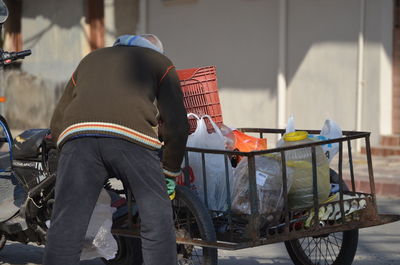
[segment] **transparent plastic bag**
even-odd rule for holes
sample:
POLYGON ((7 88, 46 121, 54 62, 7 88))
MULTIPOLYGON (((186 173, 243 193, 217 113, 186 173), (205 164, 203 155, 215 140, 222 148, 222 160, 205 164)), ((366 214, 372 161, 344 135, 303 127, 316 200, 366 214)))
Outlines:
MULTIPOLYGON (((283 196, 283 192, 282 169, 280 160, 272 156, 256 156, 255 159, 257 193, 259 201, 259 214, 269 214, 283 209, 283 204, 284 200, 283 196)), ((234 185, 232 193, 232 210, 237 213, 244 214, 251 214, 249 184, 248 160, 246 156, 240 162, 234 172, 234 185)), ((292 183, 291 174, 287 174, 287 189, 289 192, 292 183)))
MULTIPOLYGON (((334 139, 341 138, 342 136, 342 130, 338 124, 332 120, 328 119, 327 119, 324 124, 322 129, 320 133, 321 136, 328 140, 329 139, 334 139)), ((338 153, 339 147, 339 143, 334 143, 330 144, 322 145, 322 147, 329 161, 331 161, 334 156, 338 153)))
MULTIPOLYGON (((292 177, 293 184, 289 193, 288 198, 289 207, 292 209, 308 207, 313 205, 313 180, 311 147, 302 148, 285 151, 286 163, 287 168, 292 168, 291 173, 287 173, 292 177)), ((329 162, 325 155, 321 146, 315 146, 316 154, 317 184, 319 202, 323 202, 328 198, 330 190, 329 165, 329 162)), ((313 142, 313 140, 308 138, 307 132, 303 131, 295 131, 297 132, 286 133, 278 144, 278 147, 294 146, 313 142)))
MULTIPOLYGON (((205 164, 207 188, 207 203, 209 209, 217 211, 223 211, 227 209, 227 191, 225 165, 225 158, 223 154, 206 154, 204 156, 205 160, 205 164)), ((195 132, 188 136, 187 146, 192 147, 208 149, 217 149, 224 150, 225 148, 224 138, 220 130, 212 120, 210 116, 205 115, 200 118, 194 114, 188 114, 188 118, 190 116, 197 118, 197 126, 195 132), (205 119, 208 119, 216 132, 208 133, 205 119)), ((200 199, 205 203, 202 158, 201 153, 193 152, 188 152, 189 164, 193 171, 195 178, 193 183, 195 186, 200 199)), ((229 179, 232 175, 232 167, 228 162, 228 169, 229 179)))
POLYGON ((111 198, 105 189, 102 189, 97 202, 94 210, 91 217, 86 235, 80 259, 85 260, 92 259, 100 257, 104 258, 108 260, 115 258, 118 248, 117 242, 116 241, 111 233, 112 221, 112 216, 116 209, 110 206, 111 204, 111 198))

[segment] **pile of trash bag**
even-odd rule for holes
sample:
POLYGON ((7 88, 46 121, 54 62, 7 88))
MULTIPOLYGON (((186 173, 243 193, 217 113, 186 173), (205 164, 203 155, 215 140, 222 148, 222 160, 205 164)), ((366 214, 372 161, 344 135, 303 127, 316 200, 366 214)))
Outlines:
MULTIPOLYGON (((232 155, 228 158, 230 163, 226 163, 227 157, 223 154, 212 154, 206 153, 202 156, 200 152, 189 152, 188 163, 193 171, 193 186, 202 201, 206 203, 209 209, 217 211, 224 211, 228 209, 227 198, 230 194, 232 211, 241 214, 250 214, 249 179, 248 161, 246 157, 232 155)), ((207 149, 222 150, 231 150, 245 152, 267 149, 267 139, 254 137, 224 125, 218 128, 208 115, 200 117, 195 114, 187 114, 197 119, 197 127, 194 133, 189 136, 187 146, 207 149), (208 133, 204 119, 208 119, 214 128, 214 132, 208 133)), ((287 179, 288 202, 291 209, 311 207, 313 203, 313 187, 311 153, 311 148, 303 148, 285 152, 287 179)), ((269 214, 276 211, 281 211, 283 207, 283 194, 282 165, 280 154, 271 154, 267 155, 255 156, 255 161, 257 193, 259 204, 259 214, 269 214)), ((342 137, 342 132, 339 126, 332 120, 326 120, 319 135, 309 135, 305 132, 295 132, 294 118, 290 116, 286 131, 287 139, 283 138, 278 141, 277 147, 282 147, 342 137), (302 138, 290 141, 289 136, 297 135, 303 133, 302 138)), ((338 151, 338 143, 316 146, 318 186, 318 197, 320 202, 326 201, 330 192, 329 163, 338 151)))

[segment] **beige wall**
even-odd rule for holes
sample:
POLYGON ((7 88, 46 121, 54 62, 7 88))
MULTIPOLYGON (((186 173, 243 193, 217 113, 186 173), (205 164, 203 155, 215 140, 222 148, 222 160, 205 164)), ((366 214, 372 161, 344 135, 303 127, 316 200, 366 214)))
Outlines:
POLYGON ((359 17, 358 0, 313 1, 307 0, 289 1, 288 16, 288 59, 287 80, 288 88, 287 113, 294 114, 296 123, 299 128, 320 128, 325 118, 331 118, 338 122, 343 128, 355 129, 356 119, 356 93, 357 71, 357 43, 359 27, 359 17))
POLYGON ((278 28, 276 22, 278 18, 277 10, 279 5, 278 0, 262 1, 224 0, 217 1, 209 0, 201 0, 171 5, 166 5, 159 1, 149 1, 148 19, 148 31, 157 34, 163 41, 166 49, 166 53, 175 63, 178 68, 190 68, 200 66, 213 65, 217 67, 224 119, 226 123, 233 126, 274 127, 276 120, 276 87, 278 36, 278 28))
POLYGON ((171 5, 166 5, 159 1, 148 1, 148 29, 161 37, 165 44, 168 56, 181 68, 213 64, 217 66, 224 119, 229 124, 235 126, 276 127, 277 122, 276 118, 278 53, 283 48, 283 60, 286 64, 286 81, 287 87, 286 116, 294 113, 297 127, 301 128, 320 129, 326 117, 334 119, 346 130, 355 130, 357 126, 357 83, 358 69, 362 69, 362 109, 361 130, 373 131, 372 142, 377 143, 380 134, 391 133, 387 123, 391 118, 391 68, 392 0, 365 0, 364 50, 360 68, 358 55, 359 51, 358 41, 360 29, 361 4, 363 0, 345 0, 325 1, 303 0, 288 0, 287 11, 286 45, 279 48, 279 1, 201 0, 171 5))
POLYGON ((23 1, 23 7, 22 32, 24 49, 32 49, 32 55, 26 58, 23 64, 23 69, 40 77, 47 78, 53 80, 66 80, 69 78, 80 59, 87 43, 87 38, 84 27, 84 3, 80 0, 56 1, 38 0, 33 1, 23 1))
MULTIPOLYGON (((53 80, 67 80, 79 62, 90 50, 88 42, 88 28, 85 19, 85 1, 77 0, 54 1, 44 0, 27 1, 23 2, 22 36, 23 36, 24 49, 32 49, 32 55, 25 60, 22 67, 29 73, 53 80)), ((105 36, 106 46, 112 45, 116 37, 123 34, 133 34, 136 30, 138 18, 138 0, 105 0, 105 36)))
MULTIPOLYGON (((283 0, 218 0, 176 1, 176 4, 166 4, 162 1, 136 0, 105 0, 106 44, 110 46, 116 36, 145 29, 160 36, 164 43, 167 55, 173 60, 178 69, 216 64, 224 118, 227 124, 236 127, 277 127, 277 77, 279 60, 286 63, 286 117, 293 112, 298 128, 320 128, 325 118, 329 117, 337 121, 346 130, 356 129, 357 78, 358 62, 358 36, 360 28, 361 0, 316 1, 312 0, 287 0, 286 29, 280 23, 280 6, 283 0), (279 45, 279 30, 285 31, 286 45, 279 45)), ((57 1, 24 1, 22 28, 25 49, 32 49, 34 53, 23 62, 23 69, 42 78, 61 82, 67 80, 87 49, 87 36, 85 27, 83 2, 79 0, 57 1)), ((391 133, 391 82, 392 18, 393 0, 366 0, 363 63, 363 85, 361 129, 373 132, 373 142, 377 143, 379 135, 391 133)))
POLYGON ((121 35, 128 34, 135 34, 137 31, 137 27, 139 19, 139 0, 105 0, 105 12, 106 42, 106 46, 112 45, 117 37, 121 35))
MULTIPOLYGON (((352 0, 320 1, 299 0, 290 2, 289 14, 288 49, 288 112, 295 114, 297 124, 302 128, 319 127, 325 117, 334 118, 345 130, 357 130, 357 96, 358 44, 358 35, 360 30, 361 0, 352 0)), ((381 1, 367 0, 365 8, 364 41, 364 49, 362 67, 362 105, 361 130, 373 131, 372 137, 373 143, 377 143, 379 135, 390 133, 390 126, 384 126, 391 122, 391 67, 392 1, 381 1)))
MULTIPOLYGON (((7 96, 7 102, 1 105, 0 112, 6 116, 12 128, 17 129, 48 127, 53 110, 63 90, 65 84, 80 61, 90 50, 88 42, 88 29, 85 19, 85 1, 77 0, 56 1, 52 0, 39 0, 31 1, 25 0, 23 4, 22 32, 24 49, 32 49, 32 54, 23 61, 22 72, 18 71, 7 72, 2 79, 3 85, 0 89, 0 94, 7 96)), ((138 16, 138 0, 105 0, 105 13, 106 45, 112 45, 117 35, 131 33, 136 31, 138 16)))

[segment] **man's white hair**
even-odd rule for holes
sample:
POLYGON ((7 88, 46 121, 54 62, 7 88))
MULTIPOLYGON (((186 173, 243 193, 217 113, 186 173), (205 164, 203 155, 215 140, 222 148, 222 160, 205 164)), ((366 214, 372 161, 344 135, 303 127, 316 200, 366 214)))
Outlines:
POLYGON ((162 53, 164 53, 164 50, 163 45, 159 38, 156 35, 152 34, 140 34, 139 36, 144 38, 151 42, 154 45, 161 50, 162 53))

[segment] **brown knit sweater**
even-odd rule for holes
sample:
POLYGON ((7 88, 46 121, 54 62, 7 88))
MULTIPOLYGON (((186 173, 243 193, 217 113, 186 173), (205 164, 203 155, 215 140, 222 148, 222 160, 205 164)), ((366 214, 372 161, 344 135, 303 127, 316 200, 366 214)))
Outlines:
POLYGON ((136 47, 116 46, 97 50, 84 57, 69 81, 52 117, 51 128, 53 138, 57 140, 57 145, 61 148, 64 143, 73 137, 88 135, 102 135, 119 137, 151 149, 160 149, 164 144, 164 149, 162 161, 165 175, 176 176, 180 173, 180 166, 183 158, 189 127, 183 102, 182 92, 176 72, 170 60, 162 54, 147 48, 136 47), (162 127, 159 133, 158 120, 162 120, 162 127), (163 143, 159 141, 161 135, 163 143))

